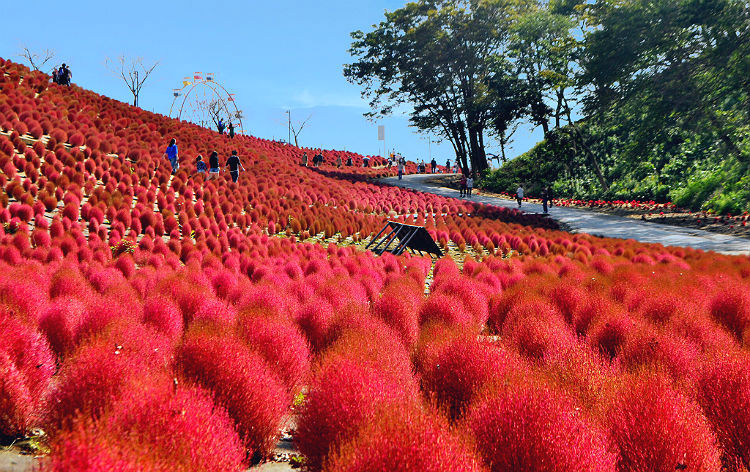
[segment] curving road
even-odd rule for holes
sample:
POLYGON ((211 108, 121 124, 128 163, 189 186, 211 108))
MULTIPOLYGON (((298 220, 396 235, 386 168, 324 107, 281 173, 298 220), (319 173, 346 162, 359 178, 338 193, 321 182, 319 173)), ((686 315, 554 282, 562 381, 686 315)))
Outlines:
MULTIPOLYGON (((549 210, 550 217, 570 227, 572 231, 613 238, 632 239, 643 242, 673 246, 690 247, 703 250, 735 255, 750 255, 750 240, 701 230, 655 223, 579 209, 553 206, 549 210)), ((432 174, 405 175, 400 182, 397 177, 384 178, 379 181, 387 184, 454 198, 461 198, 457 190, 426 182, 436 176, 432 174)), ((470 200, 502 207, 517 208, 515 201, 494 197, 473 195, 470 200)), ((542 213, 542 205, 524 202, 520 210, 532 213, 542 213)))

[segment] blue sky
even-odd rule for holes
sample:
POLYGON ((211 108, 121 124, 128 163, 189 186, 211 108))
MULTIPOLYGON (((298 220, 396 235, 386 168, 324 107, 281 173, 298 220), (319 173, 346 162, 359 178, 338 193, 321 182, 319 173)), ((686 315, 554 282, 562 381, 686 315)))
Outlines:
MULTIPOLYGON (((357 29, 368 30, 382 19, 385 10, 394 10, 404 5, 405 0, 370 1, 366 0, 329 0, 317 2, 287 0, 267 1, 135 1, 121 2, 72 0, 67 1, 11 1, 4 5, 4 24, 0 32, 0 56, 21 62, 20 52, 25 45, 35 52, 49 47, 55 50, 57 61, 71 65, 74 83, 122 101, 132 101, 129 90, 103 66, 106 57, 115 58, 123 54, 160 64, 141 92, 140 105, 148 110, 168 115, 173 96, 171 90, 180 86, 182 78, 197 72, 215 72, 217 81, 235 94, 238 107, 243 110, 245 130, 258 137, 287 139, 286 110, 291 110, 293 123, 313 115, 300 135, 300 145, 349 150, 365 154, 378 154, 383 148, 377 137, 377 124, 385 125, 387 149, 395 148, 410 159, 428 159, 429 149, 441 163, 454 156, 449 142, 428 144, 428 138, 409 126, 405 116, 395 116, 373 123, 362 117, 368 106, 360 96, 360 89, 343 78, 342 65, 351 61, 348 51, 351 41, 349 33, 357 29)), ((529 149, 542 134, 522 127, 507 155, 513 157, 529 149)))

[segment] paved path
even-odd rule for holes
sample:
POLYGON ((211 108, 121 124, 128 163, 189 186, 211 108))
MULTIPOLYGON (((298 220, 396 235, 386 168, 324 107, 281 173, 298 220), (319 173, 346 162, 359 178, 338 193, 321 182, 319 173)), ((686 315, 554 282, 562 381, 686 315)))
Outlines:
MULTIPOLYGON (((615 238, 634 239, 638 241, 672 246, 691 247, 708 251, 714 251, 726 254, 750 254, 750 240, 701 230, 655 223, 579 209, 563 207, 551 207, 548 212, 552 218, 567 225, 576 232, 615 238)), ((382 178, 380 182, 449 197, 460 198, 457 190, 426 182, 436 176, 429 174, 406 175, 400 182, 397 177, 382 178)), ((517 208, 517 202, 501 198, 475 195, 469 200, 503 207, 517 208)), ((542 205, 524 202, 521 209, 530 213, 542 213, 542 205)))

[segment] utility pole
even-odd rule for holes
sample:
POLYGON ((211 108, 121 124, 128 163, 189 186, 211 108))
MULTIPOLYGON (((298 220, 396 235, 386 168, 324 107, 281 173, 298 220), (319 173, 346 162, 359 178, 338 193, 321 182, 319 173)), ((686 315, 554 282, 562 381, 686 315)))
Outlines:
POLYGON ((430 162, 432 160, 431 155, 431 136, 428 135, 428 150, 430 162))
POLYGON ((290 110, 287 110, 286 112, 288 116, 288 139, 287 143, 290 144, 291 144, 291 114, 290 110))

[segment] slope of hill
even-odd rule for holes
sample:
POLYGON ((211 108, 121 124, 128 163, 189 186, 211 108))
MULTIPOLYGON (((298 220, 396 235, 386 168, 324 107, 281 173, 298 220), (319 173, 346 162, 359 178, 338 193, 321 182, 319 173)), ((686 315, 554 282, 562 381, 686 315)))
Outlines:
POLYGON ((251 137, 227 138, 205 129, 146 112, 81 89, 50 84, 48 78, 9 61, 0 62, 0 182, 0 436, 15 438, 43 430, 50 449, 40 467, 50 471, 238 470, 269 457, 286 421, 293 414, 297 426, 294 438, 309 470, 483 470, 500 468, 574 470, 673 470, 683 464, 705 471, 747 463, 750 319, 750 259, 566 233, 540 216, 379 185, 369 178, 393 174, 375 157, 376 168, 335 168, 336 151, 326 151, 326 164, 316 169, 299 166, 300 149, 251 137), (466 255, 462 268, 446 257, 433 265, 429 258, 372 254, 346 244, 370 238, 389 218, 425 225, 438 243, 466 255), (194 156, 216 149, 223 158, 237 148, 247 170, 234 185, 224 174, 210 183, 194 171, 194 156), (171 137, 177 138, 183 161, 173 177, 162 154, 171 137), (312 236, 341 244, 311 244, 312 236))

